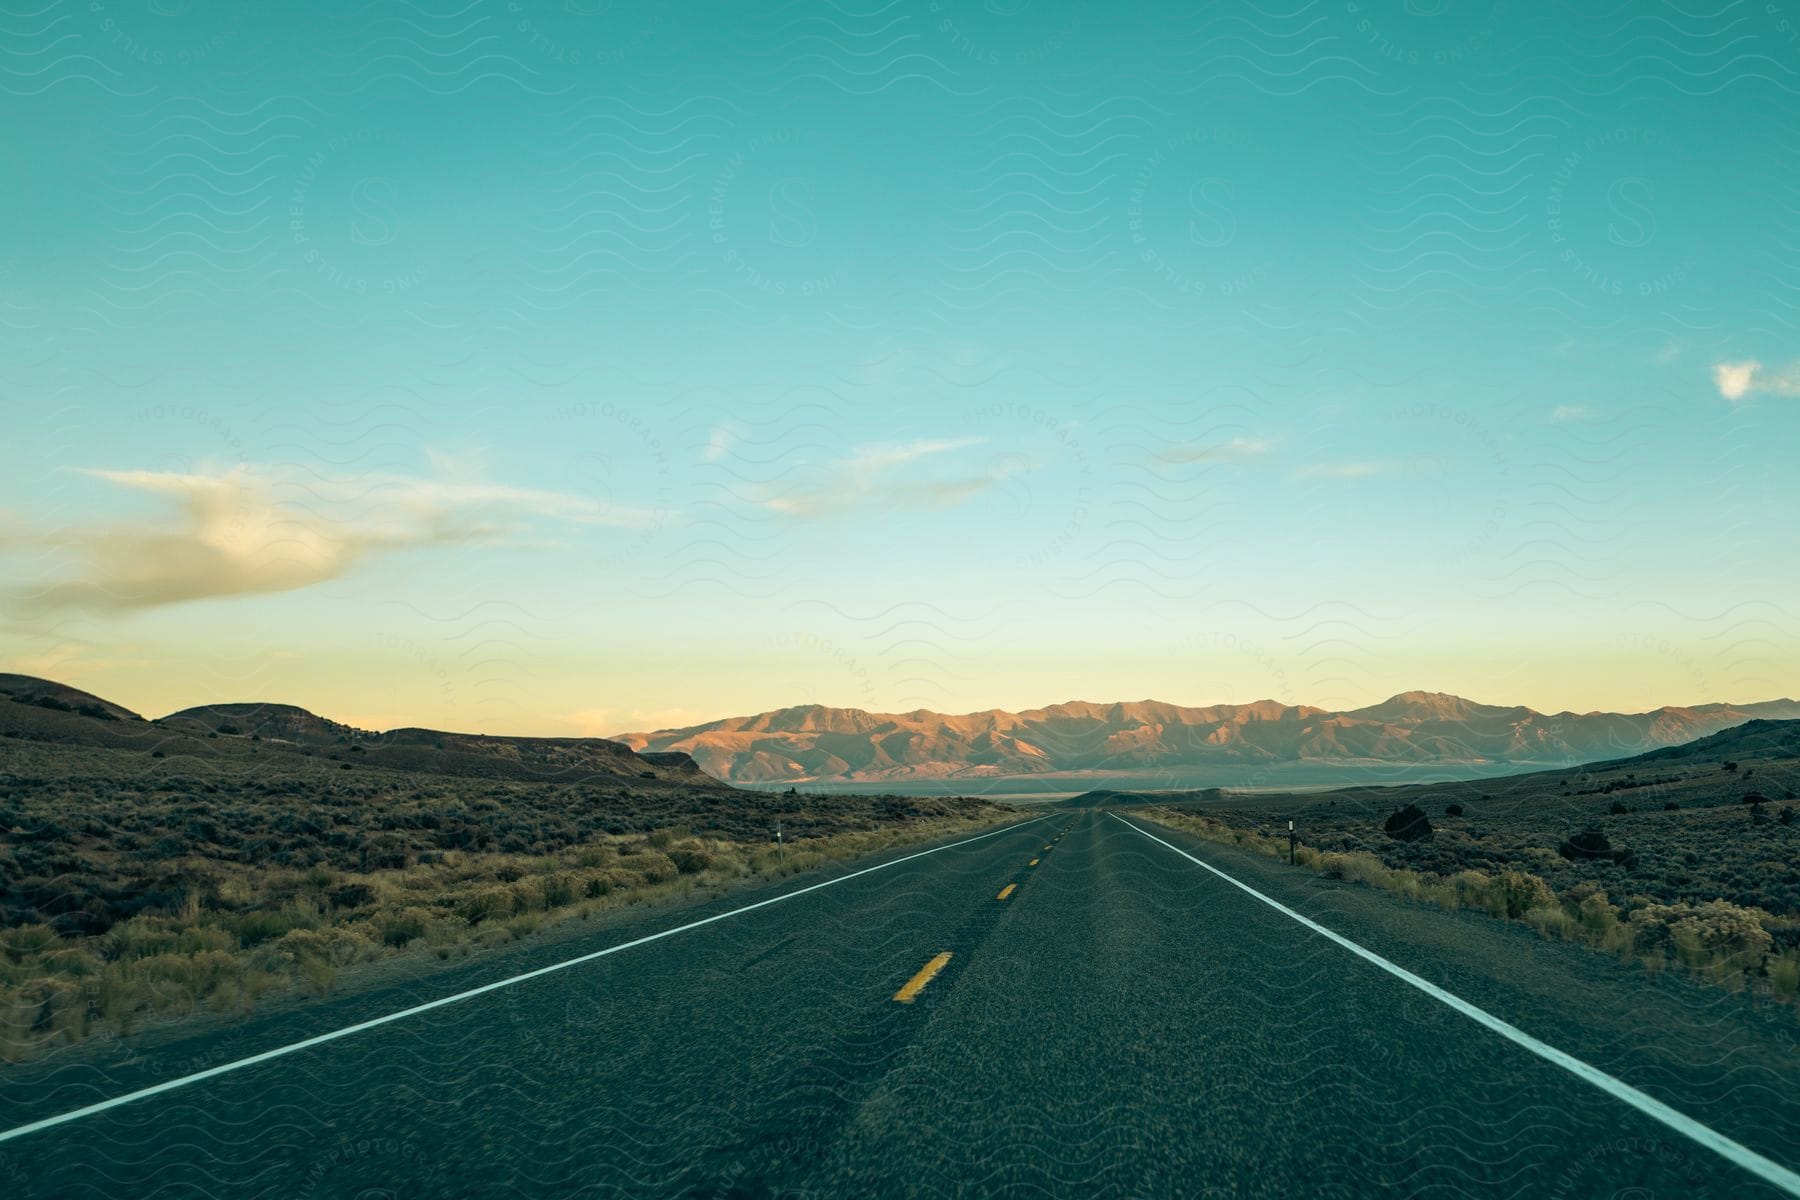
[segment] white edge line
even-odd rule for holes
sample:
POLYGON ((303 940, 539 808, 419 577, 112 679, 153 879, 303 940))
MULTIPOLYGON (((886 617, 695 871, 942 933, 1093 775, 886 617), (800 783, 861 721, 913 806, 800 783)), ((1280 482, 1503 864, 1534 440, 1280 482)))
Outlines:
POLYGON ((0 1132, 0 1144, 5 1142, 289 1054, 578 965, 787 900, 922 857, 1005 833, 1048 818, 1044 816, 1014 823, 998 829, 871 866, 783 894, 447 996, 102 1101, 0 1132))
POLYGON ((1800 1175, 1604 1072, 1528 1034, 1509 1023, 1431 983, 1290 908, 1115 813, 1109 813, 1131 829, 1172 850, 1317 933, 1502 1036, 1629 1105, 1792 1196, 1800 1197, 1800 1175))

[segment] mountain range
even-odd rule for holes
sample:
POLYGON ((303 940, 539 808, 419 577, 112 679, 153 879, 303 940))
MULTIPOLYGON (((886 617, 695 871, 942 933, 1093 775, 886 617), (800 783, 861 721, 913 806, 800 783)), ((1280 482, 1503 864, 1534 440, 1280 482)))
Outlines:
POLYGON ((1113 703, 1072 702, 1019 712, 996 710, 954 715, 924 710, 894 714, 809 704, 681 728, 615 735, 614 740, 644 752, 686 752, 706 773, 734 783, 885 782, 1121 773, 1185 775, 1208 768, 1281 768, 1284 764, 1517 767, 1560 766, 1632 755, 1691 741, 1750 720, 1800 718, 1800 702, 1784 699, 1757 703, 1664 707, 1641 713, 1541 713, 1526 707, 1489 705, 1446 694, 1412 690, 1367 707, 1340 711, 1274 701, 1191 707, 1149 700, 1113 703))
POLYGON ((894 715, 810 704, 675 729, 602 738, 563 738, 457 733, 418 728, 365 731, 284 703, 248 702, 206 705, 148 720, 128 708, 67 685, 26 675, 0 674, 0 738, 142 750, 174 761, 257 753, 309 757, 335 768, 345 764, 472 777, 542 781, 632 780, 636 786, 780 785, 908 785, 944 790, 997 779, 1130 778, 1130 786, 1240 785, 1248 775, 1285 783, 1309 768, 1322 781, 1341 781, 1360 769, 1381 768, 1391 775, 1427 768, 1484 773, 1597 762, 1676 747, 1755 720, 1800 719, 1800 701, 1661 707, 1644 713, 1540 713, 1526 707, 1486 705, 1442 693, 1405 692, 1368 707, 1339 711, 1275 702, 1189 707, 1154 701, 1103 704, 1072 702, 1018 712, 996 710, 956 715, 920 710, 894 715))

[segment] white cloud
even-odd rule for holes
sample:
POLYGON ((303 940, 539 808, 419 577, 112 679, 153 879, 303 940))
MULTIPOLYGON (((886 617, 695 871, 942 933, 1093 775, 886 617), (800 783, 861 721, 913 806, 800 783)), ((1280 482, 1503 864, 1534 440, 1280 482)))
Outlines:
POLYGON ((1222 443, 1182 443, 1168 447, 1155 456, 1160 461, 1179 464, 1198 463, 1241 462, 1265 456, 1273 450, 1275 443, 1269 439, 1255 439, 1238 437, 1222 443))
POLYGON ((952 439, 918 439, 906 442, 865 444, 851 448, 847 456, 826 465, 811 482, 762 499, 764 506, 795 518, 823 517, 855 509, 938 509, 956 506, 998 483, 1030 469, 1032 463, 1018 455, 1003 455, 980 467, 958 466, 955 470, 921 477, 913 471, 923 461, 981 445, 985 439, 969 437, 952 439))
POLYGON ((129 490, 173 500, 172 513, 12 535, 10 543, 50 552, 66 568, 35 586, 14 592, 15 604, 29 612, 54 613, 65 610, 124 612, 200 599, 293 591, 340 577, 371 557, 394 552, 498 540, 533 519, 639 528, 658 524, 666 515, 650 509, 624 509, 578 496, 490 483, 450 482, 382 474, 339 478, 239 467, 221 474, 85 469, 82 473, 129 490))
POLYGON ((1800 361, 1771 372, 1758 360, 1746 360, 1737 362, 1718 362, 1713 367, 1714 383, 1722 397, 1735 403, 1755 393, 1785 396, 1800 396, 1800 361))
POLYGON ((985 439, 977 437, 956 439, 921 439, 900 443, 880 443, 855 447, 844 465, 850 470, 873 470, 901 464, 929 456, 953 451, 979 444, 985 439))
POLYGON ((1574 422, 1590 419, 1594 414, 1592 409, 1583 405, 1559 405, 1552 410, 1550 419, 1555 422, 1574 422))

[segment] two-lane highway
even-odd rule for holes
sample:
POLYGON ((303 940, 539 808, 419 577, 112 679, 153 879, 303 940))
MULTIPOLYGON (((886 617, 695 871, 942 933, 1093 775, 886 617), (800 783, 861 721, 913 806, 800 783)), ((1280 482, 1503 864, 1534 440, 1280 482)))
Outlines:
MULTIPOLYGON (((1778 1196, 1800 1118, 1791 1027, 1681 980, 1657 980, 1483 917, 1438 913, 1232 856, 1131 817, 1063 812, 815 887, 813 878, 592 933, 590 946, 561 941, 508 968, 534 970, 619 945, 625 948, 0 1142, 0 1178, 18 1181, 18 1196, 334 1196, 791 1195, 1609 1195, 1634 1187, 1657 1195, 1778 1196), (1370 959, 1382 955, 1655 1097, 1750 1157, 1735 1159, 1520 1045, 1370 959), (1373 948, 1360 957, 1321 929, 1373 948)), ((8 1130, 164 1079, 152 1062, 103 1073, 66 1062, 0 1080, 0 1125, 8 1130)), ((234 1033, 233 1047, 267 1051, 406 1007, 377 992, 270 1019, 234 1033)), ((157 1051, 171 1063, 232 1062, 199 1038, 157 1051)))

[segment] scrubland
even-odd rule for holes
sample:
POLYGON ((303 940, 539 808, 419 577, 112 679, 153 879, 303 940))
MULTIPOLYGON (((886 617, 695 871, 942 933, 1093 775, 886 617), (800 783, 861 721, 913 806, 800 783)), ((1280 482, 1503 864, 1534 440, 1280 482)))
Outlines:
POLYGON ((1800 992, 1800 821, 1790 785, 1800 764, 1784 759, 1758 762, 1710 761, 1625 765, 1460 784, 1283 795, 1214 793, 1205 803, 1143 809, 1143 815, 1200 837, 1283 861, 1288 858, 1287 820, 1297 822, 1295 868, 1379 888, 1411 901, 1449 909, 1475 909, 1655 970, 1685 970, 1721 986, 1792 1002, 1800 992))
POLYGON ((323 994, 344 985, 360 966, 402 954, 457 958, 611 908, 662 902, 784 875, 994 823, 1010 811, 978 800, 785 795, 610 781, 591 786, 455 778, 292 759, 211 761, 194 770, 137 751, 8 742, 0 767, 0 1059, 19 1060, 53 1046, 199 1012, 249 1013, 273 993, 323 994))

